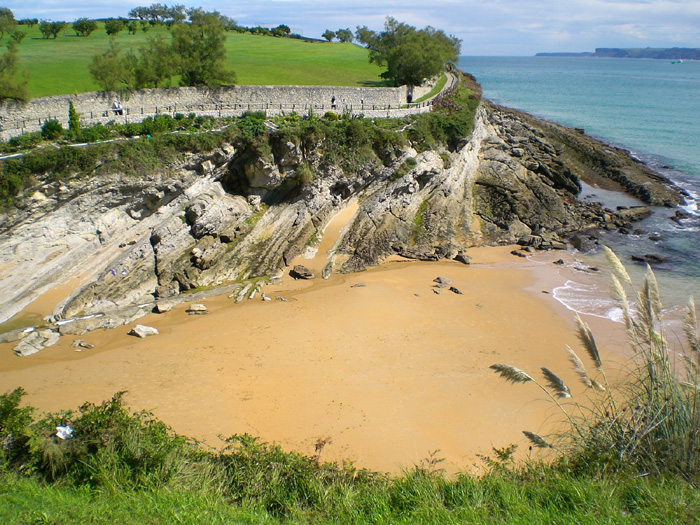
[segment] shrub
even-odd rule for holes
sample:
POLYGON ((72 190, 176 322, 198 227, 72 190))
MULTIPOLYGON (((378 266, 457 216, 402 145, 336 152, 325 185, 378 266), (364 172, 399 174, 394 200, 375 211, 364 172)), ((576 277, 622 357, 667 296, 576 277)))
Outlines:
POLYGON ((42 126, 42 137, 48 140, 54 140, 64 135, 65 131, 61 124, 56 120, 47 120, 42 126))
POLYGON ((80 114, 76 111, 72 101, 69 101, 69 129, 70 137, 74 139, 80 134, 80 114))
POLYGON ((100 123, 91 126, 86 128, 82 128, 77 138, 78 141, 90 143, 108 139, 112 136, 112 132, 109 128, 104 126, 100 123))
POLYGON ((42 141, 43 137, 41 132, 31 132, 11 138, 8 142, 9 150, 25 149, 33 147, 37 145, 42 141))
POLYGON ((296 175, 301 184, 304 185, 310 184, 314 178, 314 173, 310 167, 305 164, 301 164, 296 170, 296 175))

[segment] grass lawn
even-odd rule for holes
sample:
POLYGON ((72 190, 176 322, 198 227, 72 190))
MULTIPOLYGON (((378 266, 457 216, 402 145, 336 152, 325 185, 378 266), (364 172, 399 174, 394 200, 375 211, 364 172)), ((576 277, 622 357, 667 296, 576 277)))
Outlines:
MULTIPOLYGON (((388 85, 380 77, 382 70, 367 61, 367 50, 352 44, 330 43, 321 42, 313 43, 297 40, 233 33, 227 33, 226 46, 229 66, 237 73, 237 83, 241 85, 324 85, 347 86, 377 86, 388 85)), ((18 46, 21 69, 29 74, 29 95, 33 98, 38 97, 98 90, 88 70, 88 66, 94 55, 105 51, 110 43, 101 23, 98 29, 88 37, 76 37, 71 28, 56 39, 43 39, 37 25, 30 29, 25 26, 19 27, 29 33, 18 46)), ((122 31, 116 38, 123 50, 136 49, 145 43, 148 36, 160 33, 167 34, 167 28, 152 28, 147 34, 140 31, 134 36, 122 31)), ((7 37, 0 44, 4 47, 7 42, 7 37)))

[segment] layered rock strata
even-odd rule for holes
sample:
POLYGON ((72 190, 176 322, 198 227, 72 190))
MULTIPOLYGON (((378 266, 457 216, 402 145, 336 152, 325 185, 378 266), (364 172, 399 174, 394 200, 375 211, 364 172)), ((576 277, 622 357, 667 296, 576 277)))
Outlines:
POLYGON ((681 192, 620 150, 606 146, 580 133, 484 102, 478 108, 473 131, 455 151, 418 151, 408 147, 386 155, 391 161, 365 164, 351 174, 323 162, 323 142, 304 147, 272 134, 269 151, 263 155, 240 144, 230 144, 208 155, 190 158, 164 172, 137 179, 126 174, 95 178, 80 176, 60 183, 42 179, 24 198, 22 207, 2 217, 0 231, 0 294, 3 298, 0 321, 9 318, 49 288, 72 277, 79 278, 76 290, 55 307, 56 318, 66 318, 155 303, 171 305, 181 293, 278 273, 309 245, 318 242, 327 222, 355 198, 360 207, 336 246, 336 254, 345 254, 341 271, 358 271, 392 254, 427 260, 446 258, 468 261, 467 250, 474 245, 518 243, 541 249, 563 248, 568 241, 584 243, 594 238, 596 228, 625 230, 650 210, 609 210, 577 200, 581 180, 629 192, 651 206, 669 206, 682 202, 681 192), (315 173, 309 182, 301 176, 302 167, 315 173), (410 159, 411 170, 397 171, 410 159))

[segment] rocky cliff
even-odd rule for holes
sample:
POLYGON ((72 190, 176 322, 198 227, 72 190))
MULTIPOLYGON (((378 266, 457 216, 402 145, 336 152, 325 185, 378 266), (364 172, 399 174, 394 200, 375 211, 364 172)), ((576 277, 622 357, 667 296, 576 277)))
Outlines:
POLYGON ((650 205, 672 206, 683 199, 679 191, 621 151, 601 144, 583 134, 484 102, 477 109, 473 131, 456 149, 418 152, 409 146, 389 153, 386 163, 369 162, 350 173, 321 161, 326 153, 322 138, 312 145, 296 143, 273 133, 264 152, 247 148, 243 142, 228 144, 207 155, 191 156, 164 170, 139 179, 121 172, 108 177, 79 176, 63 181, 39 180, 20 208, 5 215, 0 225, 1 321, 10 318, 48 288, 71 277, 79 278, 78 288, 55 308, 55 316, 64 318, 147 304, 191 290, 217 286, 258 276, 271 276, 283 270, 305 247, 319 241, 326 223, 353 199, 359 202, 358 211, 338 243, 337 271, 358 271, 392 254, 421 259, 455 258, 468 262, 467 249, 474 245, 518 242, 542 249, 565 248, 567 240, 594 237, 596 228, 627 230, 631 219, 641 215, 634 210, 611 211, 577 200, 581 180, 632 193, 650 205), (301 169, 312 171, 312 177, 300 177, 301 169))

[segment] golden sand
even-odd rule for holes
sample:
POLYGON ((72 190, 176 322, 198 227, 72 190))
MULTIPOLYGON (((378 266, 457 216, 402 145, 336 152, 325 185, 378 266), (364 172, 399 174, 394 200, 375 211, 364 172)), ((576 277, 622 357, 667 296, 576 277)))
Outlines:
POLYGON ((129 391, 126 398, 133 410, 149 409, 178 432, 218 445, 218 436, 246 432, 310 455, 318 438, 331 437, 322 459, 354 461, 355 465, 389 472, 411 467, 437 449, 449 470, 471 467, 477 455, 517 442, 524 451, 528 445, 520 430, 544 432, 557 420, 556 413, 533 385, 511 385, 487 368, 493 363, 510 363, 536 374, 542 365, 553 369, 578 389, 563 349, 565 344, 577 347, 572 316, 542 290, 562 279, 551 268, 509 255, 510 248, 471 249, 472 263, 392 261, 359 274, 335 275, 328 281, 295 282, 285 275, 282 284, 264 288, 269 297, 284 296, 290 302, 253 300, 235 304, 224 296, 204 301, 210 312, 207 316, 187 316, 186 303, 163 315, 152 314, 136 322, 156 327, 161 335, 141 340, 127 334, 129 327, 89 333, 81 338, 96 347, 79 353, 70 348, 72 335, 33 356, 18 358, 11 353, 14 343, 0 345, 0 388, 3 392, 21 385, 28 391, 27 402, 46 412, 76 407, 86 401, 101 402, 121 390, 129 391), (464 295, 442 289, 439 295, 433 292, 434 277, 447 276, 464 295))

